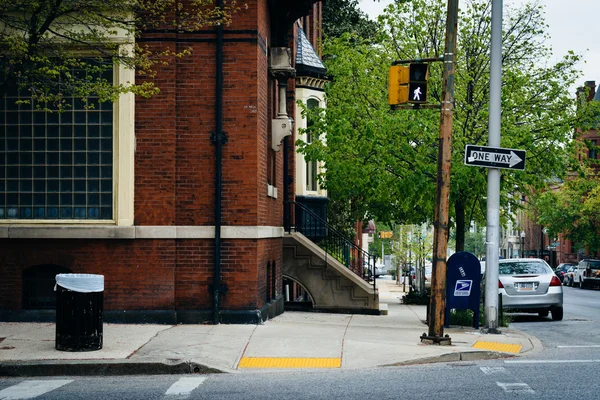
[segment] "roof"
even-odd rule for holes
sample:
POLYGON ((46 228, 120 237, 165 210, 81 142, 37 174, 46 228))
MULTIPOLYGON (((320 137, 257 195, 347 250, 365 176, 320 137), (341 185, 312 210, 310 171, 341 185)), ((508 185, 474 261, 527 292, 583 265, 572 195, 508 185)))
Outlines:
POLYGON ((326 69, 323 63, 311 44, 302 28, 298 27, 296 59, 296 75, 298 76, 309 75, 307 76, 325 77, 326 69))

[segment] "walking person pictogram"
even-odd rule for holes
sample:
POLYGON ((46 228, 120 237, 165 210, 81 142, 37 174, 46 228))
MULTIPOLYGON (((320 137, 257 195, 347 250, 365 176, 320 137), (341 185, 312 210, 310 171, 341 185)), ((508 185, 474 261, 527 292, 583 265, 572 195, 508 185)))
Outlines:
POLYGON ((420 87, 417 87, 413 92, 413 100, 420 100, 421 91, 420 87))

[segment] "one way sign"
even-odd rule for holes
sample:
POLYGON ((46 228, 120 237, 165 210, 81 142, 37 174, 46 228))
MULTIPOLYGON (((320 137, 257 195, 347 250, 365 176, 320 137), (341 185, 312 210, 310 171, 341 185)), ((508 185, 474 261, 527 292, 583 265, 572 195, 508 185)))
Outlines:
POLYGON ((470 145, 466 145, 465 150, 464 164, 472 166, 478 166, 494 168, 500 168, 518 170, 525 170, 525 150, 510 149, 470 145))

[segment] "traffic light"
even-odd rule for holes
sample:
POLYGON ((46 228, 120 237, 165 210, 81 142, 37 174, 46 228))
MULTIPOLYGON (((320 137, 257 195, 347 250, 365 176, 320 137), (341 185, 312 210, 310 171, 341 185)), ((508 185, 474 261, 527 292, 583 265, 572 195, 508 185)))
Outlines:
POLYGON ((409 66, 409 73, 408 96, 408 103, 417 104, 427 103, 427 90, 428 68, 428 63, 411 63, 409 66))
POLYGON ((391 231, 380 231, 379 234, 379 238, 382 239, 391 239, 393 236, 393 232, 391 231))
POLYGON ((404 104, 408 102, 409 87, 409 67, 402 65, 395 65, 390 68, 389 72, 388 91, 388 104, 393 105, 404 104))

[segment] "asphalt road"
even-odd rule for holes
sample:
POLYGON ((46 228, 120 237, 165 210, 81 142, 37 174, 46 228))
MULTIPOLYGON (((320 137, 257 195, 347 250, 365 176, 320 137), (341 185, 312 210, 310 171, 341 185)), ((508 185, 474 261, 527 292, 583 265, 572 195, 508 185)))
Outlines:
POLYGON ((564 294, 564 321, 552 321, 550 317, 542 318, 534 315, 520 314, 513 314, 514 321, 511 326, 528 333, 540 339, 544 347, 544 351, 533 356, 540 359, 552 359, 569 363, 592 359, 600 360, 600 289, 582 289, 563 286, 564 294))
POLYGON ((512 364, 507 360, 494 360, 485 362, 434 364, 421 366, 391 367, 363 370, 334 370, 287 372, 261 372, 257 373, 168 376, 108 377, 65 377, 18 379, 0 379, 0 399, 42 399, 46 400, 99 399, 207 399, 223 400, 254 399, 291 399, 295 400, 336 399, 382 400, 387 399, 455 399, 465 400, 526 398, 531 399, 597 399, 600 388, 600 382, 595 378, 600 370, 600 363, 582 363, 565 366, 557 363, 512 364), (591 378, 582 383, 584 377, 591 378))

